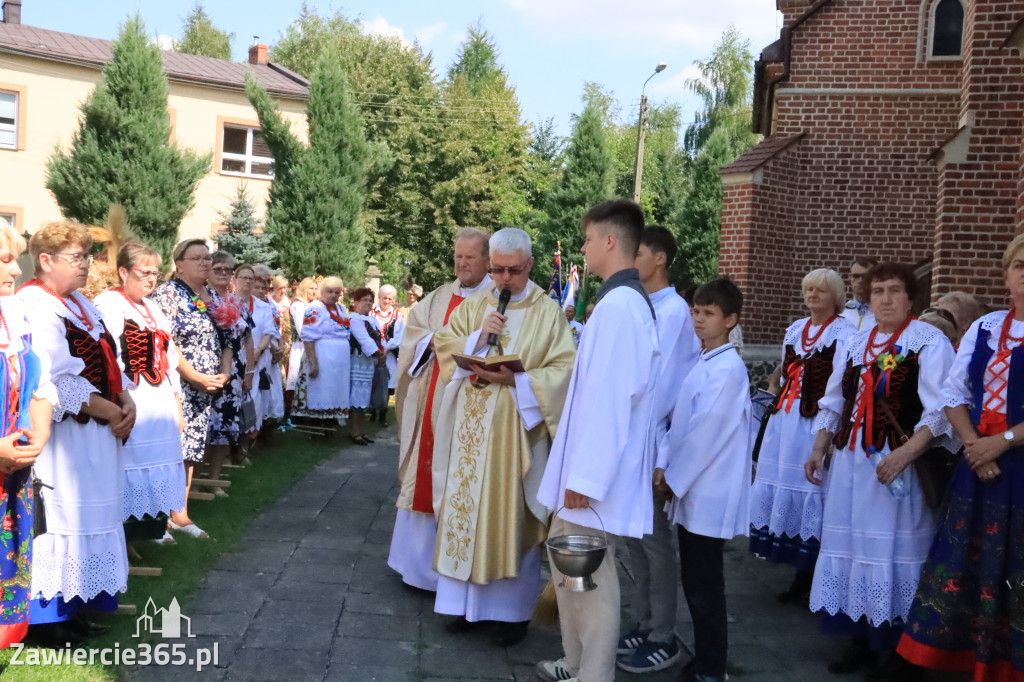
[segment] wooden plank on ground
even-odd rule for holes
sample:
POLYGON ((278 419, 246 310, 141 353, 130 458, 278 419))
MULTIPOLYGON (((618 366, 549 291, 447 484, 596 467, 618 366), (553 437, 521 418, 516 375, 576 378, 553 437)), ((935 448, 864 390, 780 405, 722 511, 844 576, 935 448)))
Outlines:
POLYGON ((231 487, 231 481, 218 479, 193 478, 192 484, 207 487, 222 488, 231 487))
POLYGON ((162 574, 162 568, 158 567, 129 566, 129 576, 152 577, 160 577, 162 574))
POLYGON ((136 616, 137 612, 137 608, 136 605, 128 604, 119 604, 117 608, 114 613, 118 615, 136 616))
POLYGON ((207 501, 212 501, 216 496, 212 493, 203 492, 194 490, 190 490, 188 494, 188 499, 192 500, 207 501))

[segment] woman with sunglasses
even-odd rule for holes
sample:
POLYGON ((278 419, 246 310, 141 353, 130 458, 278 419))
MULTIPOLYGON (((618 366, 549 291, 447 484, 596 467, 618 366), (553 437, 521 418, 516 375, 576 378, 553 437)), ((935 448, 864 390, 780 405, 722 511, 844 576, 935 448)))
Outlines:
MULTIPOLYGON (((132 394, 137 406, 137 416, 133 436, 122 448, 126 478, 123 494, 123 519, 142 519, 181 512, 185 507, 186 475, 182 457, 181 434, 185 426, 181 400, 181 384, 177 369, 179 354, 172 340, 173 333, 171 324, 157 304, 146 299, 156 286, 160 273, 161 257, 155 250, 139 242, 129 242, 120 249, 116 264, 121 286, 98 295, 94 302, 101 312, 115 342, 119 365, 135 385, 132 394)), ((165 533, 163 541, 172 542, 169 533, 165 533)))

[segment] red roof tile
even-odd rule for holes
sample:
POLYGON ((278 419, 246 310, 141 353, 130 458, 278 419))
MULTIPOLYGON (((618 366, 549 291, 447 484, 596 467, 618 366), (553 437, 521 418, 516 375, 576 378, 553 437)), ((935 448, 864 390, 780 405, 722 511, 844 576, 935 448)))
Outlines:
MULTIPOLYGON (((268 91, 277 96, 295 99, 306 99, 308 95, 308 82, 297 74, 273 63, 254 65, 248 63, 163 51, 164 70, 170 80, 243 91, 246 74, 251 71, 268 91)), ((0 23, 0 52, 26 55, 99 69, 111 59, 111 41, 65 33, 19 24, 0 23)))
POLYGON ((789 136, 771 136, 766 138, 759 144, 742 155, 731 164, 720 169, 720 174, 743 173, 750 173, 756 170, 766 162, 802 138, 806 133, 800 133, 789 136))

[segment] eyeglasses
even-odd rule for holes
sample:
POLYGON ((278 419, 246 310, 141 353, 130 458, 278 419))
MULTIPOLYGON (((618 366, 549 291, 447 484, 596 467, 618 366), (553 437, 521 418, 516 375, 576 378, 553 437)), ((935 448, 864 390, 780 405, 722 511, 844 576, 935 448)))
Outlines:
POLYGON ((79 267, 84 262, 90 265, 93 261, 93 257, 91 254, 83 253, 76 253, 72 254, 62 253, 57 253, 55 254, 51 254, 54 258, 58 258, 62 257, 66 259, 69 265, 73 267, 79 267))
POLYGON ((160 274, 160 270, 142 270, 133 268, 132 270, 136 275, 140 279, 154 279, 158 278, 160 274))
POLYGON ((958 330, 958 326, 956 322, 955 318, 951 312, 945 309, 939 308, 931 307, 924 310, 921 314, 922 316, 926 314, 935 314, 951 324, 955 330, 958 330))
POLYGON ((514 267, 503 267, 493 266, 489 269, 490 275, 499 276, 507 273, 510 276, 517 276, 523 273, 529 265, 527 264, 514 267))
POLYGON ((183 258, 180 260, 195 262, 212 262, 213 258, 209 255, 204 256, 183 258))
POLYGON ((234 270, 229 267, 216 267, 212 268, 212 272, 218 274, 233 274, 234 270))

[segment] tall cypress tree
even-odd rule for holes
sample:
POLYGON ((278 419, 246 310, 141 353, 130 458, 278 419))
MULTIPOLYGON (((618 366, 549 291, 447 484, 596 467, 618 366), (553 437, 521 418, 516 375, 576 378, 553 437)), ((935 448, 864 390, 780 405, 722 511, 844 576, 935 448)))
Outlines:
POLYGON ((161 50, 148 40, 141 17, 135 16, 126 21, 112 47, 112 60, 103 68, 103 78, 81 106, 80 125, 65 152, 58 144, 48 162, 47 185, 65 216, 87 224, 102 224, 111 203, 120 203, 125 209, 128 221, 139 236, 167 257, 178 238, 179 224, 195 203, 194 193, 197 185, 210 168, 211 156, 198 154, 169 142, 171 128, 167 112, 168 82, 163 72, 161 50))
POLYGON ((256 207, 243 182, 239 183, 234 197, 229 205, 228 210, 219 214, 225 228, 216 234, 218 249, 230 253, 241 263, 270 265, 277 259, 277 252, 270 246, 270 235, 255 232, 260 226, 256 214, 256 207))
POLYGON ((270 190, 265 228, 279 254, 279 263, 291 278, 313 275, 339 275, 351 282, 362 282, 366 268, 364 233, 360 220, 366 195, 367 171, 377 151, 366 142, 361 118, 348 87, 346 78, 333 52, 329 49, 321 57, 311 79, 307 113, 310 147, 304 148, 291 132, 268 93, 250 76, 247 81, 247 94, 258 115, 264 137, 275 158, 275 177, 270 190))
POLYGON ((549 218, 538 236, 537 265, 535 279, 546 286, 552 270, 551 257, 557 247, 556 241, 561 240, 563 270, 572 262, 582 267, 583 258, 580 252, 583 242, 583 235, 580 229, 582 217, 592 205, 613 197, 613 178, 614 160, 607 137, 605 125, 606 112, 600 99, 588 95, 582 113, 575 119, 568 145, 564 153, 565 165, 561 179, 549 195, 546 208, 549 218))

